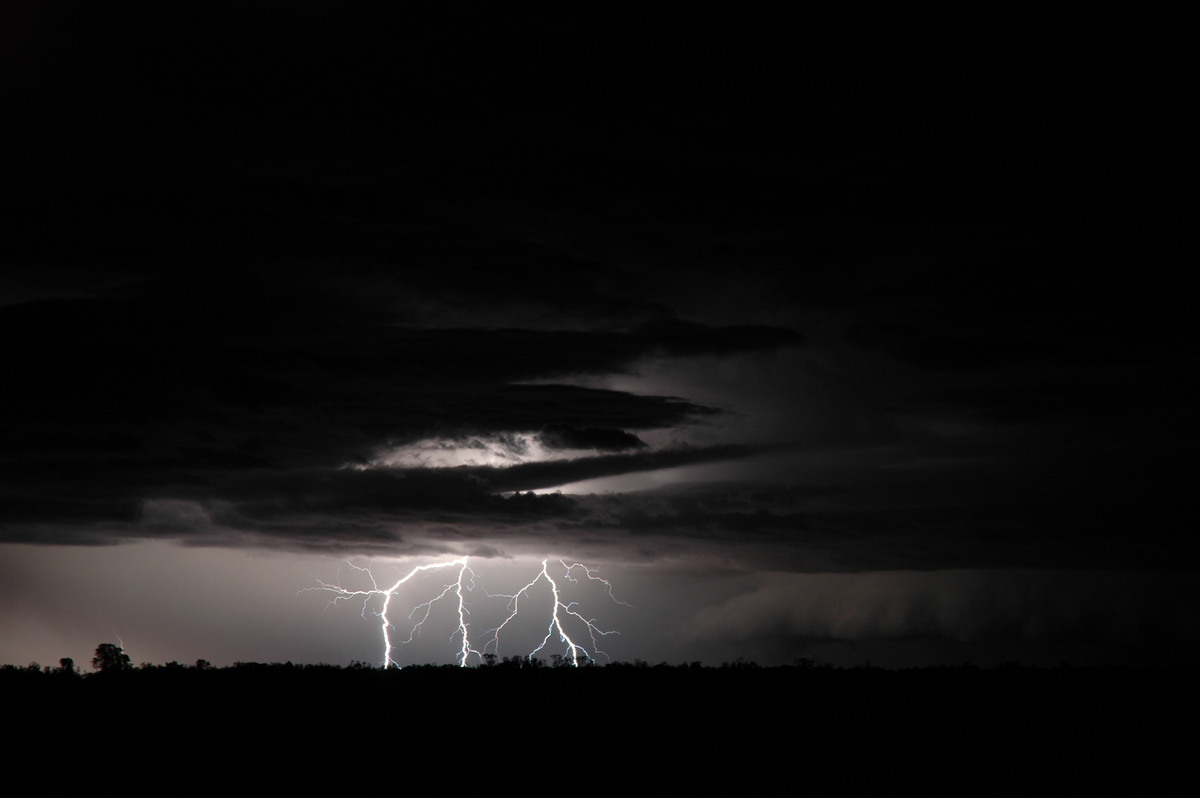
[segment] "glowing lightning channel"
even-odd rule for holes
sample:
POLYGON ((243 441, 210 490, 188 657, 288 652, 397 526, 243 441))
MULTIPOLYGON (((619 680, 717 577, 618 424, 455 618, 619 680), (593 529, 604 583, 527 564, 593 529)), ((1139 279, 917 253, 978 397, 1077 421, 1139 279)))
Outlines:
MULTIPOLYGON (((371 589, 353 590, 318 580, 320 587, 304 589, 333 593, 330 605, 356 598, 363 599, 362 617, 367 617, 368 605, 373 597, 382 597, 382 607, 374 614, 379 618, 384 647, 383 668, 401 667, 393 657, 392 624, 388 616, 392 599, 398 589, 419 573, 440 569, 458 567, 457 578, 445 586, 437 596, 412 608, 408 616, 411 621, 418 616, 407 639, 398 644, 402 646, 412 642, 430 616, 434 604, 453 594, 456 600, 458 623, 451 637, 460 637, 460 645, 455 658, 460 666, 467 667, 473 654, 480 661, 499 652, 501 632, 521 613, 521 598, 529 599, 530 591, 543 579, 548 583, 553 600, 550 618, 542 641, 525 657, 531 660, 546 647, 555 633, 566 647, 567 658, 572 666, 578 667, 581 659, 591 662, 596 655, 608 656, 598 649, 598 638, 618 633, 600 629, 594 619, 585 618, 576 608, 577 602, 564 603, 558 584, 550 574, 545 559, 541 561, 541 570, 531 581, 512 594, 488 595, 493 598, 509 599, 508 615, 498 626, 488 632, 489 637, 482 650, 475 649, 470 642, 466 592, 474 589, 474 573, 468 566, 467 557, 415 567, 389 587, 382 589, 369 569, 348 563, 351 568, 366 574, 371 583, 371 589), (584 627, 590 643, 590 650, 571 637, 564 626, 564 618, 574 618, 584 627)), ((567 581, 577 582, 574 572, 580 571, 586 579, 602 583, 611 600, 625 606, 629 605, 615 598, 611 583, 596 575, 595 570, 578 563, 568 565, 561 559, 567 581)))
MULTIPOLYGON (((543 559, 538 575, 514 594, 499 596, 510 599, 510 615, 492 631, 492 637, 484 647, 494 646, 498 650, 500 633, 520 612, 520 600, 522 596, 528 597, 528 593, 540 580, 545 579, 549 585, 553 596, 553 606, 546 634, 539 645, 526 656, 532 660, 548 643, 556 631, 561 642, 565 644, 572 666, 578 667, 581 656, 588 661, 594 661, 594 655, 605 655, 598 647, 597 636, 608 636, 617 632, 599 630, 594 619, 586 619, 574 608, 578 602, 564 603, 561 598, 558 585, 547 570, 547 560, 543 559), (572 639, 564 628, 560 613, 576 618, 583 624, 591 641, 591 653, 572 639)), ((610 597, 618 603, 629 606, 613 597, 611 584, 606 580, 595 575, 594 571, 579 563, 568 566, 560 560, 566 571, 565 575, 568 580, 575 581, 571 573, 574 568, 582 569, 588 579, 603 583, 610 597)))
POLYGON ((352 590, 318 580, 321 587, 305 590, 319 590, 333 593, 332 604, 358 597, 363 599, 362 617, 366 617, 368 604, 372 596, 382 596, 382 606, 378 614, 384 646, 384 655, 382 667, 400 666, 392 657, 393 645, 391 637, 392 625, 388 617, 389 604, 396 591, 416 575, 422 572, 458 566, 459 570, 456 581, 445 586, 442 592, 434 598, 415 607, 408 616, 410 620, 421 610, 426 611, 411 629, 408 639, 399 645, 411 643, 429 616, 434 604, 453 592, 457 598, 458 626, 455 634, 461 637, 461 647, 456 659, 465 668, 470 654, 480 654, 470 647, 464 589, 464 585, 474 576, 467 564, 467 557, 462 557, 454 560, 418 566, 414 568, 388 588, 381 589, 369 569, 347 563, 353 568, 366 574, 372 585, 371 590, 352 590))

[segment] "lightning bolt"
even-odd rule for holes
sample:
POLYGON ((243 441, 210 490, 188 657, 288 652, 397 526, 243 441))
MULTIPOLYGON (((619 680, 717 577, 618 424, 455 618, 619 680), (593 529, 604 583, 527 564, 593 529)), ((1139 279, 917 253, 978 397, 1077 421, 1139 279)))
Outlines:
MULTIPOLYGON (((509 616, 492 631, 492 637, 484 647, 493 646, 498 651, 501 631, 520 614, 520 598, 526 597, 539 581, 545 579, 549 586, 553 597, 553 605, 546 633, 540 644, 527 655, 530 660, 543 650, 556 632, 564 645, 572 665, 578 667, 581 657, 588 661, 594 661, 594 655, 605 655, 598 647, 597 636, 607 636, 616 632, 600 630, 594 619, 587 619, 574 609, 578 602, 564 603, 558 585, 547 569, 547 560, 542 559, 540 572, 533 579, 514 594, 501 594, 497 596, 509 599, 509 616), (591 653, 574 641, 563 626, 563 615, 575 618, 582 623, 591 641, 591 653)), ((588 579, 603 583, 609 596, 618 603, 626 604, 615 599, 610 582, 595 575, 595 571, 579 563, 568 566, 560 560, 565 570, 565 578, 573 582, 572 570, 581 569, 588 579)))
POLYGON ((382 597, 382 608, 374 614, 379 617, 384 649, 383 668, 400 665, 391 657, 395 647, 391 634, 393 627, 388 615, 391 602, 395 592, 419 573, 458 566, 457 580, 445 586, 439 595, 414 607, 408 615, 410 620, 419 615, 413 626, 407 639, 399 645, 412 642, 428 619, 434 604, 453 593, 458 601, 458 628, 454 634, 461 637, 461 646, 456 658, 461 665, 466 666, 470 654, 477 653, 470 648, 464 588, 473 576, 467 564, 467 557, 448 561, 416 566, 388 588, 381 588, 369 569, 347 563, 353 569, 366 574, 372 585, 371 589, 352 590, 318 580, 320 587, 305 590, 319 590, 334 593, 331 604, 362 597, 363 603, 362 616, 366 618, 372 597, 382 597))
MULTIPOLYGON (((303 590, 331 592, 330 606, 360 598, 363 603, 361 614, 365 619, 370 614, 378 617, 384 652, 382 668, 401 667, 393 656, 394 649, 414 641, 429 618, 435 604, 446 600, 456 604, 457 624, 450 637, 458 640, 455 660, 461 667, 484 660, 499 653, 502 632, 522 613, 522 599, 527 604, 534 600, 529 593, 543 580, 548 584, 552 599, 545 635, 525 658, 532 660, 547 647, 556 633, 564 648, 564 659, 577 668, 583 662, 593 662, 596 655, 606 656, 598 647, 599 638, 618 633, 601 629, 595 619, 587 618, 577 609, 578 602, 566 602, 559 584, 550 573, 546 558, 541 561, 540 570, 531 580, 513 594, 485 594, 490 598, 508 599, 507 615, 499 625, 485 633, 487 641, 481 650, 471 644, 467 594, 475 590, 475 574, 469 566, 467 556, 450 560, 417 566, 389 586, 381 586, 369 569, 349 563, 349 567, 366 575, 372 586, 368 589, 350 589, 337 584, 317 580, 319 586, 303 590), (456 576, 432 598, 413 606, 408 615, 413 624, 407 638, 399 643, 393 641, 394 625, 389 617, 392 601, 399 589, 419 574, 431 571, 457 568, 456 576), (583 645, 570 635, 566 625, 572 618, 583 628, 588 646, 583 645), (373 599, 380 599, 378 611, 370 609, 373 599)), ((601 583, 609 597, 618 604, 629 605, 615 598, 611 583, 597 575, 596 570, 579 563, 568 564, 560 559, 566 581, 575 582, 584 579, 601 583)))

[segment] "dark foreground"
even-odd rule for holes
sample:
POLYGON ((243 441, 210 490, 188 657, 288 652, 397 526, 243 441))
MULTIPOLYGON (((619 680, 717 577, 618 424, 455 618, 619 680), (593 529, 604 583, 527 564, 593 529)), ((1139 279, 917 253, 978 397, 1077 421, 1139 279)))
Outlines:
POLYGON ((761 668, 740 664, 718 668, 613 665, 587 668, 411 668, 403 670, 248 664, 225 668, 160 667, 84 675, 11 667, 0 670, 10 778, 28 774, 31 793, 103 795, 332 792, 342 795, 506 794, 513 790, 618 794, 662 787, 672 796, 694 790, 785 790, 798 795, 883 794, 910 787, 938 794, 983 795, 1048 788, 1065 795, 1098 788, 1108 794, 1185 794, 1197 786, 1197 672, 1192 670, 945 668, 899 671, 807 667, 761 668))

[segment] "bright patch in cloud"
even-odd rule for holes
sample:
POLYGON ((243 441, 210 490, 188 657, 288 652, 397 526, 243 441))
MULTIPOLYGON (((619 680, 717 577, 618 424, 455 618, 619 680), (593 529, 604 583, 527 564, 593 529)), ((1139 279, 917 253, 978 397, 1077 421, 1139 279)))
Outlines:
POLYGON ((507 467, 524 463, 574 459, 594 454, 593 450, 575 449, 549 449, 543 443, 539 433, 518 432, 427 438, 405 445, 381 448, 367 464, 353 466, 357 468, 451 468, 464 466, 473 467, 507 467))

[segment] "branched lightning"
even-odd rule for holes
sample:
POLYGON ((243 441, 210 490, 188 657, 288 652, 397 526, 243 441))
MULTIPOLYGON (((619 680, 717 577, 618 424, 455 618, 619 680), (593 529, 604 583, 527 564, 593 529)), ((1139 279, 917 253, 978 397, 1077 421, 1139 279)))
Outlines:
MULTIPOLYGON (((581 656, 591 662, 595 655, 604 655, 598 648, 597 636, 605 636, 616 633, 599 629, 594 619, 587 619, 574 609, 576 602, 564 603, 557 584, 547 569, 547 560, 541 560, 541 571, 533 579, 514 594, 502 595, 498 597, 508 598, 510 614, 501 624, 492 631, 492 636, 484 647, 494 646, 498 651, 500 633, 520 612, 520 601, 540 580, 545 579, 549 586, 553 597, 553 605, 546 633, 540 644, 527 655, 530 659, 543 650, 554 634, 558 633, 560 641, 565 644, 567 655, 572 665, 577 667, 581 656), (560 613, 576 618, 584 625, 591 642, 591 653, 572 639, 564 628, 560 613)), ((571 573, 574 568, 582 569, 587 578, 604 584, 609 595, 614 600, 611 583, 595 575, 594 570, 578 563, 567 566, 565 562, 559 561, 566 570, 565 577, 570 581, 576 581, 571 573)))
MULTIPOLYGON (((396 648, 413 642, 429 618, 435 604, 444 600, 454 601, 457 608, 457 625, 450 637, 458 640, 455 661, 464 666, 498 655, 502 631, 522 612, 522 599, 531 602, 530 592, 541 581, 545 579, 553 600, 544 638, 525 656, 531 660, 545 649, 555 633, 565 648, 564 660, 577 667, 584 661, 591 662, 598 655, 607 656, 598 648, 598 638, 618 633, 600 629, 595 619, 586 618, 577 608, 578 602, 565 602, 559 585, 551 575, 545 559, 540 562, 541 569, 532 580, 512 594, 488 594, 489 598, 508 599, 507 616, 500 624, 486 633, 487 640, 482 649, 473 648, 471 641, 467 593, 475 590, 475 573, 470 569, 466 556, 451 560, 416 566, 389 587, 381 587, 369 569, 349 563, 349 567, 366 575, 372 586, 368 589, 351 589, 318 580, 319 586, 305 589, 331 593, 330 605, 361 598, 363 604, 361 614, 365 619, 369 613, 379 618, 384 651, 382 667, 401 667, 392 654, 396 648), (389 617, 392 600, 398 590, 421 572, 457 568, 456 578, 444 586, 436 596, 413 607, 407 616, 414 623, 406 640, 393 644, 394 626, 389 617), (585 631, 589 646, 582 645, 569 634, 563 622, 570 617, 576 620, 585 631), (372 599, 378 598, 382 601, 379 610, 371 610, 372 599)), ((615 598, 611 584, 596 574, 596 570, 579 563, 568 565, 561 560, 566 581, 575 582, 582 578, 601 583, 610 598, 616 603, 631 606, 615 598)))
POLYGON ((408 615, 410 621, 424 609, 423 614, 414 624, 407 639, 401 645, 412 642, 428 618, 434 604, 452 593, 457 597, 459 623, 454 635, 461 636, 461 646, 457 659, 461 665, 466 665, 470 654, 477 653, 470 648, 464 590, 464 585, 473 575, 467 564, 467 557, 448 561, 416 566, 387 589, 380 588, 369 569, 347 563, 352 568, 366 574, 372 585, 370 590, 352 590, 318 580, 321 587, 306 590, 320 590, 333 593, 332 604, 360 597, 363 601, 362 616, 366 618, 371 597, 382 596, 382 607, 375 614, 379 617, 384 647, 383 668, 400 665, 392 658, 393 644, 391 634, 393 626, 388 616, 391 601, 397 590, 419 573, 458 566, 458 573, 455 581, 445 586, 439 595, 414 607, 408 615))

